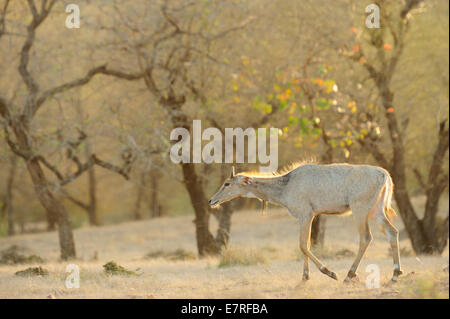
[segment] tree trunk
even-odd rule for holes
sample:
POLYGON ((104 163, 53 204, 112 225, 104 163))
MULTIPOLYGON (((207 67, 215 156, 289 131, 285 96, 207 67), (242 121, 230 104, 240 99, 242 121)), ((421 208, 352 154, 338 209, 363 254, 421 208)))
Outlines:
POLYGON ((144 196, 145 186, 146 179, 146 175, 144 172, 142 175, 141 173, 140 184, 141 185, 138 185, 136 201, 135 200, 134 215, 134 220, 142 220, 141 207, 142 200, 144 196))
MULTIPOLYGON (((220 248, 227 246, 229 241, 231 226, 231 217, 234 211, 237 204, 237 200, 232 202, 228 202, 223 204, 219 210, 211 210, 211 211, 218 222, 218 227, 215 239, 220 248)), ((222 165, 221 170, 221 181, 225 180, 229 174, 229 167, 226 165, 222 165)), ((209 168, 208 166, 205 166, 204 175, 207 176, 209 168)), ((207 182, 205 179, 204 187, 207 187, 207 182)))
POLYGON ((181 163, 184 181, 187 190, 196 216, 194 221, 196 228, 196 235, 198 252, 200 256, 213 255, 220 253, 220 247, 209 230, 209 223, 210 213, 206 203, 207 203, 207 199, 205 195, 200 181, 196 173, 194 164, 190 163, 181 163))
POLYGON ((150 197, 151 216, 152 218, 161 217, 162 213, 162 209, 158 198, 158 190, 159 184, 158 182, 160 177, 157 171, 156 170, 152 170, 150 174, 150 193, 151 191, 150 197))
POLYGON ((14 153, 10 157, 10 165, 9 172, 6 183, 6 188, 4 197, 4 201, 2 210, 4 214, 7 218, 8 236, 11 236, 15 234, 14 223, 14 219, 13 196, 13 189, 17 166, 17 162, 18 158, 14 153))
MULTIPOLYGON (((194 163, 180 163, 185 187, 188 192, 193 209, 195 213, 195 218, 194 222, 196 229, 196 239, 199 256, 215 255, 219 253, 221 249, 209 229, 209 222, 210 214, 209 207, 207 207, 207 199, 204 192, 202 180, 197 176, 194 163)), ((178 97, 173 96, 173 92, 168 97, 161 100, 161 103, 165 105, 168 109, 174 129, 182 127, 191 132, 191 126, 190 121, 181 109, 186 100, 184 96, 178 97)))
POLYGON ((56 228, 57 220, 57 216, 52 215, 52 212, 46 210, 47 229, 48 232, 54 231, 56 228))
POLYGON ((228 246, 228 244, 231 232, 231 218, 233 214, 234 210, 234 205, 231 203, 225 203, 222 208, 222 209, 216 217, 219 223, 216 236, 216 241, 220 249, 228 246))
POLYGON ((225 247, 228 245, 230 235, 231 225, 231 217, 234 211, 232 201, 227 203, 223 204, 221 209, 214 214, 219 223, 217 232, 216 237, 216 241, 220 248, 225 247))
MULTIPOLYGON (((399 208, 399 212, 402 218, 414 249, 416 253, 431 253, 431 248, 428 244, 428 239, 424 231, 421 223, 414 211, 407 189, 406 178, 406 171, 404 155, 404 148, 402 135, 400 132, 396 117, 393 112, 386 111, 386 118, 393 150, 392 176, 394 184, 394 197, 399 208)), ((378 83, 380 93, 384 109, 389 110, 393 108, 393 102, 394 94, 388 88, 387 79, 382 78, 378 83)))
MULTIPOLYGON (((75 245, 72 230, 72 228, 68 214, 61 202, 57 199, 50 189, 49 184, 43 171, 38 159, 32 156, 26 160, 26 165, 31 177, 35 191, 40 202, 47 212, 47 216, 52 216, 58 226, 58 230, 60 249, 60 256, 62 260, 65 260, 76 257, 75 245)), ((20 149, 29 154, 31 154, 31 147, 29 143, 29 137, 23 123, 16 123, 13 128, 20 149)))
POLYGON ((32 179, 35 191, 40 202, 49 213, 51 215, 57 217, 56 222, 58 226, 58 230, 61 259, 65 260, 76 257, 75 247, 70 219, 64 207, 49 189, 47 180, 37 159, 32 159, 27 162, 27 167, 32 179))
MULTIPOLYGON (((393 162, 390 168, 394 184, 394 197, 398 206, 400 214, 404 223, 414 250, 418 254, 432 254, 440 251, 436 244, 436 237, 441 243, 442 239, 441 236, 445 236, 445 242, 447 242, 448 232, 448 226, 445 233, 445 227, 441 233, 436 233, 436 228, 432 222, 428 222, 428 226, 423 222, 427 223, 427 212, 424 220, 420 220, 416 214, 408 193, 406 179, 406 168, 404 156, 405 153, 402 135, 399 128, 395 113, 387 111, 393 108, 393 100, 394 94, 387 88, 388 84, 380 80, 378 84, 382 99, 383 107, 387 110, 386 115, 387 123, 393 150, 393 162)), ((438 152, 445 154, 448 148, 448 136, 447 137, 447 143, 442 151, 441 138, 435 154, 438 152)), ((440 195, 433 203, 435 204, 433 208, 435 214, 437 211, 437 205, 440 195)), ((430 197, 434 196, 433 192, 427 194, 427 202, 429 202, 430 197)), ((440 173, 442 161, 438 161, 439 163, 437 170, 440 173)), ((430 184, 434 184, 433 179, 430 184)), ((448 135, 448 129, 446 134, 448 135)))
POLYGON ((89 141, 86 141, 85 148, 86 156, 91 163, 88 168, 88 176, 89 198, 89 204, 87 208, 89 222, 91 226, 98 226, 99 222, 97 212, 97 206, 96 187, 96 183, 95 168, 92 157, 92 154, 89 141))
POLYGON ((324 245, 325 231, 326 221, 325 216, 323 216, 317 215, 313 220, 311 227, 311 244, 312 246, 323 247, 324 245))
POLYGON ((443 221, 437 216, 439 208, 439 202, 442 194, 448 186, 448 173, 444 174, 442 168, 443 163, 449 147, 449 136, 448 119, 441 121, 439 126, 438 139, 438 143, 433 156, 432 163, 429 170, 428 177, 428 181, 425 187, 426 198, 427 197, 423 222, 423 226, 427 234, 434 234, 434 236, 429 236, 433 242, 433 249, 439 253, 442 253, 448 242, 449 228, 449 217, 447 211, 447 216, 443 221))
POLYGON ((416 215, 409 196, 407 192, 406 187, 398 182, 403 178, 397 178, 393 173, 394 189, 394 197, 396 201, 398 208, 399 213, 402 219, 414 250, 418 254, 432 254, 433 250, 426 233, 423 228, 423 225, 421 221, 416 215))

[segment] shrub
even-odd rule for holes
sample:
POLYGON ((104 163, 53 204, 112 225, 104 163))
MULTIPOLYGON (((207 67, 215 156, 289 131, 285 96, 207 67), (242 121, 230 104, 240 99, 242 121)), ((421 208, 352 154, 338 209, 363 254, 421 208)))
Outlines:
POLYGON ((139 275, 137 272, 126 269, 115 262, 113 261, 111 261, 103 265, 104 271, 107 275, 124 275, 128 276, 133 275, 139 275))
POLYGON ((13 264, 36 263, 41 263, 45 261, 39 256, 33 254, 29 255, 25 255, 24 252, 26 249, 22 247, 15 245, 13 245, 8 248, 2 251, 0 257, 0 264, 13 264))
POLYGON ((36 276, 48 276, 49 272, 45 269, 40 266, 38 267, 30 267, 26 269, 21 271, 18 271, 14 274, 17 276, 27 277, 36 276))

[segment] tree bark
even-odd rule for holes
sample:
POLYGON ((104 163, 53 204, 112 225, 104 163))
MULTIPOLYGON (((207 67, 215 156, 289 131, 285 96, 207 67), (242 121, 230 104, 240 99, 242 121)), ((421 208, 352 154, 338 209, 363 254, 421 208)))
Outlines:
POLYGON ((194 164, 190 163, 181 163, 184 181, 187 190, 196 216, 194 221, 196 228, 196 235, 198 252, 200 256, 214 255, 220 253, 220 247, 209 230, 209 222, 210 214, 209 209, 206 205, 207 199, 198 176, 197 175, 194 164))
POLYGON ((86 141, 86 155, 90 164, 88 170, 88 176, 89 198, 89 204, 87 208, 88 216, 90 225, 94 226, 98 226, 99 222, 97 212, 97 208, 96 185, 96 180, 94 164, 93 162, 91 149, 88 141, 86 141))
MULTIPOLYGON (((188 192, 191 203, 195 213, 195 218, 194 222, 196 229, 196 239, 199 256, 215 255, 219 253, 221 248, 217 243, 214 237, 209 230, 209 225, 210 211, 208 206, 207 208, 207 199, 204 192, 202 180, 198 175, 195 169, 195 165, 192 163, 186 163, 180 162, 185 187, 188 192)), ((161 103, 166 106, 171 117, 173 129, 182 127, 191 133, 191 126, 190 121, 180 108, 184 105, 186 99, 184 96, 176 97, 173 92, 166 98, 161 99, 161 103)))
POLYGON ((234 211, 232 201, 227 203, 223 204, 221 209, 215 215, 219 223, 217 232, 216 237, 216 241, 220 248, 227 246, 229 241, 231 228, 231 217, 234 211))
MULTIPOLYGON (((56 197, 51 190, 50 186, 38 159, 32 155, 26 159, 26 165, 32 181, 35 191, 40 202, 47 212, 48 217, 49 216, 55 217, 56 224, 58 225, 58 230, 60 249, 60 256, 62 260, 66 260, 76 257, 75 245, 72 230, 72 228, 68 214, 61 202, 56 197)), ((17 142, 21 150, 28 154, 31 154, 31 146, 29 143, 29 135, 23 122, 15 122, 12 127, 17 140, 17 142)))
MULTIPOLYGON (((442 241, 442 236, 448 237, 448 230, 445 235, 445 229, 440 233, 435 233, 436 229, 434 225, 434 217, 432 222, 427 219, 427 212, 423 221, 417 217, 407 189, 406 176, 406 168, 404 156, 405 153, 403 141, 396 117, 393 112, 386 112, 386 116, 388 128, 393 149, 393 162, 390 168, 395 187, 394 190, 394 197, 398 206, 400 214, 404 223, 414 250, 418 254, 433 254, 437 252, 441 252, 436 245, 436 241, 442 241)), ((383 107, 387 110, 393 109, 393 99, 394 95, 387 87, 386 79, 383 76, 378 83, 382 99, 383 107)), ((427 204, 431 202, 428 215, 436 215, 438 201, 441 193, 435 192, 427 194, 427 204)), ((447 144, 446 146, 439 142, 435 154, 438 153, 443 157, 448 149, 448 129, 447 132, 447 144)), ((440 173, 442 168, 442 161, 438 160, 438 164, 435 165, 436 174, 440 173)), ((440 134, 440 142, 442 138, 442 134, 440 134)), ((429 183, 434 184, 433 179, 429 183)))
POLYGON ((15 234, 14 221, 13 193, 14 181, 16 173, 17 167, 17 162, 18 158, 15 154, 11 154, 9 161, 10 161, 9 173, 7 177, 6 186, 4 197, 4 201, 2 209, 2 215, 6 216, 7 220, 8 230, 8 236, 12 236, 15 234))
POLYGON ((364 61, 363 65, 376 85, 384 110, 393 154, 390 162, 376 144, 377 139, 372 137, 372 142, 360 142, 373 156, 379 164, 391 172, 394 185, 394 196, 402 219, 414 250, 418 254, 428 254, 441 253, 448 241, 448 216, 441 222, 437 224, 438 203, 442 193, 448 185, 448 173, 444 173, 442 166, 443 160, 448 150, 448 128, 446 124, 447 120, 440 123, 438 138, 438 144, 434 154, 428 177, 428 184, 424 183, 419 171, 414 168, 414 172, 425 189, 427 200, 423 219, 419 219, 414 209, 407 189, 406 174, 405 148, 403 138, 403 132, 398 123, 395 109, 393 104, 394 94, 391 89, 391 81, 405 45, 405 35, 408 30, 411 11, 421 4, 423 0, 412 0, 404 3, 397 20, 392 20, 395 16, 389 16, 386 25, 394 41, 394 49, 391 55, 385 55, 381 44, 386 43, 383 38, 384 32, 371 32, 370 44, 380 52, 377 56, 382 64, 380 69, 365 58, 363 47, 359 47, 357 52, 350 55, 355 62, 364 61))
POLYGON ((31 176, 33 182, 34 188, 40 202, 51 216, 56 216, 56 222, 58 226, 59 243, 60 245, 61 259, 65 260, 76 257, 75 247, 71 224, 68 214, 64 207, 50 190, 47 180, 39 162, 35 159, 27 160, 27 168, 31 176))
POLYGON ((449 130, 447 120, 443 120, 439 126, 438 139, 438 143, 435 150, 429 172, 425 192, 427 197, 423 222, 423 227, 428 234, 435 234, 435 236, 431 236, 434 249, 441 253, 442 253, 448 241, 449 228, 448 221, 448 214, 445 220, 439 220, 437 216, 439 205, 439 201, 443 192, 448 186, 448 173, 444 174, 442 171, 443 162, 449 147, 449 130))
POLYGON ((152 218, 161 217, 162 215, 162 208, 159 201, 158 194, 159 181, 160 175, 156 170, 152 170, 150 173, 150 193, 151 191, 150 197, 151 216, 152 218))
POLYGON ((323 216, 317 215, 313 220, 311 227, 311 245, 314 246, 323 247, 324 245, 325 232, 326 220, 323 216))
POLYGON ((146 175, 144 172, 142 175, 141 173, 140 184, 141 185, 138 185, 136 201, 135 200, 134 215, 134 220, 140 220, 142 219, 141 208, 142 200, 144 196, 145 187, 146 179, 146 175))

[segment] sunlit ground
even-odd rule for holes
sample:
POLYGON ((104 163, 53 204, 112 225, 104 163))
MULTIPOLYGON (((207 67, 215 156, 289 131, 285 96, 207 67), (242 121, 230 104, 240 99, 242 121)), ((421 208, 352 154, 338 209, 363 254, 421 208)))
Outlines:
MULTIPOLYGON (((59 250, 56 233, 31 234, 0 239, 0 251, 14 244, 23 246, 46 260, 40 265, 49 270, 49 277, 22 278, 14 275, 18 271, 34 265, 0 265, 0 298, 449 298, 449 273, 443 269, 449 264, 448 247, 442 256, 416 258, 412 252, 409 241, 402 232, 400 243, 404 275, 396 285, 389 284, 392 273, 392 260, 389 254, 389 245, 383 234, 371 223, 374 239, 359 269, 360 281, 347 285, 342 282, 353 260, 358 247, 358 236, 351 217, 328 217, 325 248, 317 253, 329 268, 337 273, 339 281, 334 281, 322 274, 311 263, 311 280, 305 284, 301 280, 302 263, 298 250, 298 229, 296 221, 282 209, 270 209, 264 217, 257 211, 246 211, 235 214, 233 218, 230 253, 237 261, 237 265, 218 267, 221 261, 219 257, 201 259, 173 260, 161 257, 146 260, 145 255, 159 250, 169 253, 178 249, 196 253, 193 216, 170 217, 96 228, 82 228, 74 231, 79 259, 72 262, 79 266, 81 274, 80 289, 67 289, 65 285, 67 262, 58 262, 59 250), (108 276, 103 273, 102 265, 112 260, 130 270, 138 270, 139 276, 108 276), (376 264, 380 270, 380 288, 368 289, 364 280, 372 273, 366 271, 366 266, 376 264)), ((401 222, 397 219, 396 224, 403 229, 401 222)))

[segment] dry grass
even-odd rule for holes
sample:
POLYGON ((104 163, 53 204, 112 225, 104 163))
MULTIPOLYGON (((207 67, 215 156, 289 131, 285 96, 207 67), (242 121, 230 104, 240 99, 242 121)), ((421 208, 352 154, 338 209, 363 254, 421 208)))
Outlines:
POLYGON ((167 252, 163 250, 159 249, 160 250, 153 251, 147 254, 144 258, 149 259, 160 258, 164 258, 172 261, 183 260, 193 260, 197 258, 196 254, 192 253, 194 252, 187 251, 183 249, 176 249, 175 251, 167 252))
POLYGON ((218 266, 219 268, 224 267, 237 266, 241 265, 246 266, 252 265, 263 264, 267 263, 267 259, 262 252, 256 249, 244 249, 233 247, 228 247, 223 249, 221 253, 220 261, 218 266))
MULTIPOLYGON (((334 281, 322 274, 311 264, 311 281, 304 283, 300 280, 302 266, 298 251, 298 224, 283 210, 271 210, 263 217, 256 211, 238 213, 233 216, 232 230, 230 247, 221 256, 201 259, 191 258, 196 249, 192 216, 156 219, 95 228, 80 228, 75 231, 78 259, 72 262, 80 267, 80 288, 69 289, 65 287, 67 263, 58 261, 59 250, 56 233, 31 234, 0 239, 0 251, 15 244, 27 248, 29 252, 43 257, 45 262, 35 262, 28 265, 0 265, 0 298, 234 298, 448 298, 449 273, 442 270, 448 266, 448 248, 442 256, 428 257, 416 257, 406 253, 402 258, 404 275, 396 285, 388 284, 392 273, 392 260, 389 256, 389 245, 384 235, 371 223, 374 240, 359 268, 360 282, 348 285, 342 283, 358 248, 358 235, 351 217, 328 217, 325 247, 317 253, 326 265, 338 275, 339 281, 334 281), (104 273, 102 266, 112 260, 129 270, 139 269, 140 276, 109 276, 104 273), (366 268, 370 263, 380 266, 381 288, 369 289, 365 287, 366 268), (49 276, 27 277, 14 276, 15 272, 28 267, 42 267, 49 271, 49 276), (173 256, 190 256, 185 258, 173 256)), ((407 238, 399 243, 404 252, 410 251, 411 247, 407 238)))

